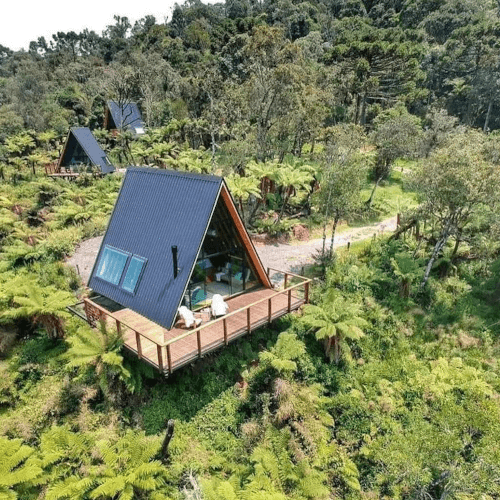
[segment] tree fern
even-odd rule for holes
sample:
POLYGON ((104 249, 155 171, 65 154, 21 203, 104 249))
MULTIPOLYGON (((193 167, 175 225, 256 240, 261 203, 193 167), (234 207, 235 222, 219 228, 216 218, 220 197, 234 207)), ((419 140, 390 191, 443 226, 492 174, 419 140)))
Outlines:
POLYGON ((31 447, 22 444, 21 439, 15 439, 11 440, 5 437, 0 437, 0 498, 3 500, 13 500, 17 499, 19 490, 31 484, 41 475, 42 471, 36 461, 31 461, 27 460, 33 455, 34 451, 31 447))
POLYGON ((67 306, 74 302, 74 296, 70 293, 51 286, 45 287, 40 287, 34 279, 18 278, 8 283, 4 284, 5 293, 10 294, 11 299, 11 308, 3 312, 2 316, 11 319, 22 317, 30 318, 35 323, 41 323, 45 328, 50 338, 59 338, 64 335, 63 320, 69 316, 66 310, 67 306))
POLYGON ((40 446, 40 464, 44 471, 38 480, 42 484, 47 484, 45 495, 46 500, 58 500, 69 499, 73 500, 117 498, 126 499, 147 498, 146 494, 156 492, 156 498, 166 499, 168 491, 164 488, 167 477, 167 470, 155 457, 162 441, 157 437, 147 437, 142 433, 138 433, 130 430, 123 435, 97 439, 95 433, 75 433, 65 426, 54 427, 42 435, 40 446))
POLYGON ((90 492, 89 497, 94 499, 105 498, 115 498, 118 494, 120 499, 129 500, 133 498, 141 498, 143 493, 154 491, 164 486, 166 478, 166 468, 158 461, 152 459, 157 455, 161 440, 155 437, 147 437, 142 433, 137 433, 130 431, 113 443, 106 441, 97 442, 97 452, 104 464, 103 473, 96 478, 96 487, 90 492))
POLYGON ((295 334, 284 332, 280 334, 276 343, 271 350, 262 352, 259 356, 260 361, 264 367, 272 367, 279 375, 289 375, 297 369, 297 365, 295 361, 305 353, 305 346, 303 342, 299 340, 295 334))
POLYGON ((67 369, 78 368, 81 377, 90 377, 108 400, 112 401, 120 396, 120 391, 127 385, 131 378, 131 374, 125 367, 120 351, 123 344, 123 340, 116 330, 106 328, 106 324, 102 323, 99 330, 94 330, 86 326, 80 328, 66 340, 70 345, 65 357, 67 361, 67 369))
POLYGON ((407 299, 411 294, 411 287, 414 282, 422 278, 423 273, 421 270, 421 266, 422 262, 421 259, 416 260, 412 258, 406 253, 397 253, 390 260, 395 276, 400 279, 400 296, 407 299))
POLYGON ((338 363, 340 359, 340 347, 348 348, 348 344, 344 340, 356 340, 364 336, 363 328, 368 326, 368 322, 362 317, 362 310, 360 305, 352 300, 341 295, 335 289, 329 289, 319 305, 305 305, 304 312, 301 321, 315 333, 317 340, 325 340, 325 350, 328 357, 338 363))

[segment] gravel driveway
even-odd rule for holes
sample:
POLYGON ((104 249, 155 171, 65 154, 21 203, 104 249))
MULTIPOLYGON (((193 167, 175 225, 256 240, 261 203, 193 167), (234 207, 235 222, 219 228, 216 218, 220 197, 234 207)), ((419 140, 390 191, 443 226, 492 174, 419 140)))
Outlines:
MULTIPOLYGON (((257 244, 256 248, 265 268, 269 267, 285 271, 300 273, 303 266, 314 262, 313 256, 322 249, 322 239, 316 239, 295 244, 273 244, 269 245, 257 244)), ((66 262, 77 270, 85 284, 87 283, 103 237, 99 236, 82 242, 76 249, 74 255, 68 258, 66 262)), ((396 228, 396 217, 392 217, 379 223, 361 227, 349 229, 338 234, 335 239, 334 248, 345 246, 348 242, 352 243, 370 238, 375 234, 381 234, 388 231, 392 233, 396 228)), ((329 238, 326 243, 329 244, 329 238)))

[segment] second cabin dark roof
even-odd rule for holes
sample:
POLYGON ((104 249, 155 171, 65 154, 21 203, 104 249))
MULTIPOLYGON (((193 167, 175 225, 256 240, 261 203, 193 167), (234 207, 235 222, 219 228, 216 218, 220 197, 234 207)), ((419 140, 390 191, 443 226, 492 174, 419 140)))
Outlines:
POLYGON ((188 282, 223 183, 220 177, 146 168, 128 168, 88 284, 95 291, 167 328, 172 328, 179 304, 188 282), (128 260, 135 256, 146 261, 134 295, 123 289, 124 276, 117 286, 97 277, 99 262, 107 246, 128 255, 128 260), (172 250, 174 244, 178 249, 178 276, 174 279, 173 271, 172 250))
POLYGON ((120 105, 114 101, 108 101, 107 104, 116 128, 130 129, 133 133, 138 133, 137 128, 141 128, 144 129, 144 124, 138 106, 135 102, 125 103, 120 105))
POLYGON ((105 152, 101 148, 89 128, 83 127, 78 128, 71 128, 68 138, 70 142, 72 134, 76 140, 77 140, 87 155, 92 164, 100 168, 103 173, 110 173, 116 170, 109 161, 105 152))

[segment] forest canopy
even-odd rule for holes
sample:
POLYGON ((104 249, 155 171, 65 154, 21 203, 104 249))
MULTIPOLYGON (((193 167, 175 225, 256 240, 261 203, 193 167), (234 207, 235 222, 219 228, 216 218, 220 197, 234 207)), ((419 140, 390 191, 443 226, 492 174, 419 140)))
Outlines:
MULTIPOLYGON (((140 103, 148 126, 163 125, 172 119, 189 119, 205 130, 200 136, 215 132, 218 137, 229 138, 252 130, 258 136, 259 154, 264 156, 269 148, 291 150, 297 143, 315 135, 319 126, 348 121, 370 126, 381 111, 403 102, 411 112, 422 115, 431 106, 442 108, 465 124, 488 131, 500 128, 498 78, 500 21, 497 4, 491 0, 482 2, 446 0, 427 2, 417 0, 395 1, 330 0, 321 2, 230 0, 224 3, 205 5, 198 0, 175 6, 170 20, 163 25, 150 15, 131 25, 127 17, 115 16, 115 22, 100 34, 87 30, 78 33, 60 31, 47 40, 42 37, 31 42, 27 52, 0 47, 0 122, 3 135, 24 127, 38 131, 54 129, 62 133, 71 125, 102 126, 103 102, 121 86, 132 100, 140 103)), ((209 139, 201 137, 206 147, 209 139)))

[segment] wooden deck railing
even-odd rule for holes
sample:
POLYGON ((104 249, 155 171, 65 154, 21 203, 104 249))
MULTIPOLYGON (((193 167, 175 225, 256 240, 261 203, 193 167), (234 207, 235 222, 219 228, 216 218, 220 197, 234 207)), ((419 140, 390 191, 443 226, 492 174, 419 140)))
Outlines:
POLYGON ((60 171, 59 166, 59 162, 60 161, 56 160, 52 162, 44 165, 46 175, 50 175, 59 173, 60 171))
MULTIPOLYGON (((263 298, 229 313, 222 317, 210 321, 169 340, 159 340, 137 329, 114 316, 115 315, 89 299, 84 299, 84 307, 89 323, 95 327, 99 321, 104 321, 108 318, 114 321, 118 332, 122 333, 126 327, 135 334, 135 350, 139 358, 151 362, 143 353, 143 344, 146 340, 152 343, 156 348, 157 368, 162 372, 171 374, 173 370, 192 360, 191 354, 185 356, 186 360, 173 364, 172 349, 175 344, 196 335, 197 357, 200 358, 207 352, 222 344, 228 345, 229 341, 245 333, 251 333, 252 330, 269 323, 286 313, 291 311, 294 305, 298 307, 302 304, 309 302, 309 291, 311 280, 292 273, 279 271, 268 267, 268 275, 271 270, 284 274, 284 288, 276 291, 274 295, 263 298), (203 346, 202 338, 203 332, 216 326, 220 332, 220 336, 215 340, 203 346), (246 313, 246 319, 243 326, 231 331, 228 323, 238 315, 242 315, 246 313), (278 310, 273 310, 273 299, 282 295, 287 295, 286 307, 278 310), (267 301, 267 312, 262 318, 262 314, 252 321, 258 307, 264 305, 267 301), (299 283, 288 286, 290 278, 301 279, 299 283), (296 296, 299 290, 303 291, 303 297, 296 296)), ((133 346, 126 346, 133 349, 133 346)))
MULTIPOLYGON (((155 338, 136 329, 122 320, 115 317, 114 314, 87 298, 84 298, 84 308, 88 321, 91 326, 96 327, 98 322, 102 321, 106 321, 106 317, 114 320, 116 327, 118 333, 123 333, 124 328, 130 329, 135 335, 138 358, 142 359, 142 339, 146 339, 159 347, 163 346, 165 342, 160 342, 155 338)), ((161 364, 159 361, 158 368, 163 369, 161 364)))

